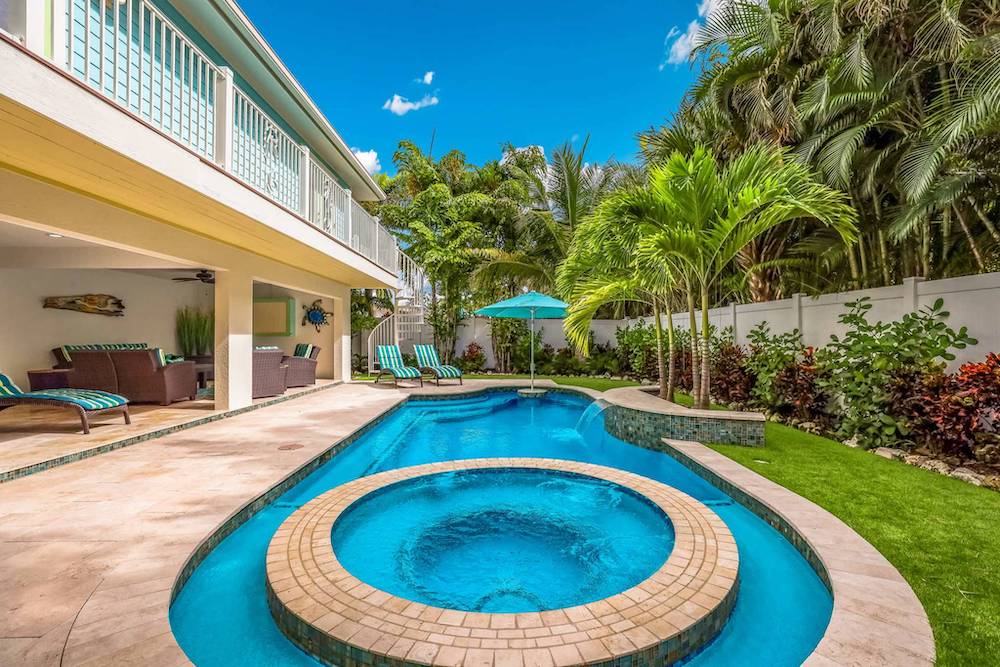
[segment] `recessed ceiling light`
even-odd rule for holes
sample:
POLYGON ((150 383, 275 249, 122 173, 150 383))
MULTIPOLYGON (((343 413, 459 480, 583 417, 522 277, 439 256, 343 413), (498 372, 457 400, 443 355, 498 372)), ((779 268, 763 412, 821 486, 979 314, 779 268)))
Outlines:
POLYGON ((51 238, 63 238, 63 235, 56 233, 47 233, 47 235, 51 238))

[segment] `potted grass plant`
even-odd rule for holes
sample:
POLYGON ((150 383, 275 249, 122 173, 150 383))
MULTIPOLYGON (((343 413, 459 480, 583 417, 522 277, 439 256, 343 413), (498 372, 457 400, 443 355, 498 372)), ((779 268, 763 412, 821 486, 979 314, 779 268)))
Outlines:
POLYGON ((214 311, 193 307, 185 307, 178 310, 176 321, 176 332, 180 352, 186 359, 201 363, 212 363, 213 357, 212 353, 214 344, 214 311))

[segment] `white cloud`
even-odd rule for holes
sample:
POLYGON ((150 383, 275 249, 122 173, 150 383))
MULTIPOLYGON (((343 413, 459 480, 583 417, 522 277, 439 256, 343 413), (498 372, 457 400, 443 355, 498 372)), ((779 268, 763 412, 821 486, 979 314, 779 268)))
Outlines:
POLYGON ((411 111, 415 111, 427 107, 436 105, 440 102, 437 96, 428 94, 417 101, 412 101, 395 93, 391 98, 386 100, 382 108, 398 116, 403 116, 411 111))
POLYGON ((660 65, 661 72, 667 64, 678 65, 686 63, 690 58, 692 52, 697 45, 702 27, 701 22, 694 20, 689 23, 686 30, 682 33, 678 31, 674 33, 674 40, 669 46, 666 55, 666 61, 660 65))
POLYGON ((373 149, 366 151, 351 147, 351 151, 370 175, 373 175, 381 170, 381 167, 377 151, 373 149))
POLYGON ((681 31, 677 26, 673 26, 665 37, 664 46, 665 51, 664 60, 658 67, 661 72, 668 64, 677 65, 686 63, 690 58, 692 51, 698 46, 704 24, 716 13, 722 10, 734 0, 701 0, 697 8, 699 19, 691 21, 685 30, 681 31))
POLYGON ((422 77, 415 79, 415 82, 424 84, 425 85, 431 85, 433 81, 435 75, 435 71, 427 71, 422 77))

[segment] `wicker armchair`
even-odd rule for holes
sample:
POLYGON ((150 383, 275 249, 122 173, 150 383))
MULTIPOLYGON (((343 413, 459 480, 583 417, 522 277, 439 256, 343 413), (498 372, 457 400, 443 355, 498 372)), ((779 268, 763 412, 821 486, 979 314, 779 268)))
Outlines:
POLYGON ((314 346, 310 346, 309 356, 283 356, 281 363, 288 366, 287 383, 287 387, 298 387, 316 384, 317 359, 321 348, 314 346))
POLYGON ((133 402, 154 402, 165 405, 184 400, 194 400, 197 396, 197 383, 195 363, 187 361, 168 364, 161 366, 157 350, 114 350, 108 352, 117 372, 120 393, 133 402))
POLYGON ((289 366, 282 363, 284 355, 280 349, 257 349, 253 351, 253 362, 252 399, 281 395, 287 390, 287 377, 289 366))

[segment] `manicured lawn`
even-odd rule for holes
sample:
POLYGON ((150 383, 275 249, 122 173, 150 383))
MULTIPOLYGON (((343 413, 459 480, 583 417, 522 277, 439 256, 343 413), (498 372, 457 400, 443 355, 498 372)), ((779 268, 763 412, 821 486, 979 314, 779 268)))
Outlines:
POLYGON ((935 634, 939 665, 1000 665, 1000 493, 981 489, 944 476, 880 457, 778 424, 767 423, 765 449, 713 444, 716 450, 836 514, 884 554, 910 583, 927 611, 935 634))

